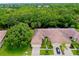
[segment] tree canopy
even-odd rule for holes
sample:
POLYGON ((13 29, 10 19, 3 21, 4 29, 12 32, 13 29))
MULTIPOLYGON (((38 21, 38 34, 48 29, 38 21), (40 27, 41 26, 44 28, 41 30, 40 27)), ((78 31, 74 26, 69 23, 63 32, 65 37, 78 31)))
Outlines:
POLYGON ((21 22, 26 23, 32 28, 34 29, 37 28, 46 28, 50 27, 57 28, 55 27, 62 28, 79 28, 79 26, 78 22, 79 22, 78 20, 79 16, 79 4, 73 3, 75 4, 16 4, 10 5, 12 4, 8 5, 10 4, 6 5, 8 4, 2 5, 6 7, 0 7, 0 28, 10 28, 12 26, 16 25, 16 24, 21 22))
POLYGON ((33 30, 29 28, 30 27, 26 24, 22 23, 19 24, 14 26, 9 29, 8 30, 8 31, 5 38, 5 43, 3 44, 5 44, 7 48, 12 49, 16 49, 17 47, 17 49, 21 48, 25 48, 26 46, 26 48, 30 47, 30 42, 33 34, 33 30))

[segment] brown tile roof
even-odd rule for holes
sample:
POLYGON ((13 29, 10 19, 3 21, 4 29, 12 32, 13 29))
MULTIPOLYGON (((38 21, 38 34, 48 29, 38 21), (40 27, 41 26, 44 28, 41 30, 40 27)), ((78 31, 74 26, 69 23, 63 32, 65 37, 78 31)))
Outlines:
POLYGON ((77 40, 79 43, 79 32, 77 32, 77 40))
POLYGON ((74 36, 75 32, 75 29, 71 28, 51 28, 45 29, 41 28, 43 29, 37 29, 36 33, 32 39, 31 44, 41 44, 42 43, 42 39, 47 36, 50 40, 52 43, 64 43, 62 42, 66 43, 70 43, 70 39, 69 38, 70 36, 74 36))
POLYGON ((69 43, 70 42, 68 38, 65 37, 61 31, 57 30, 54 30, 50 33, 52 33, 52 35, 48 35, 48 36, 51 41, 51 42, 56 43, 69 43))
POLYGON ((67 28, 69 29, 60 29, 64 34, 65 35, 68 37, 72 37, 70 36, 74 37, 76 33, 76 30, 72 28, 67 28))
POLYGON ((2 30, 1 32, 0 30, 0 41, 1 43, 6 33, 6 30, 2 30))
POLYGON ((42 42, 43 37, 42 32, 43 31, 37 31, 33 37, 31 43, 32 44, 41 44, 42 42))

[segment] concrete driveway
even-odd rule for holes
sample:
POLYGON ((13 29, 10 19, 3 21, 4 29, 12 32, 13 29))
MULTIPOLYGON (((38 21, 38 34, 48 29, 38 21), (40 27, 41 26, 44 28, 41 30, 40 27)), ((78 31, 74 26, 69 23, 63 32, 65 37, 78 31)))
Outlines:
POLYGON ((67 50, 66 48, 64 52, 66 56, 72 56, 73 54, 70 48, 67 48, 67 50))
POLYGON ((32 55, 35 56, 39 56, 40 54, 40 47, 33 47, 32 50, 32 55))

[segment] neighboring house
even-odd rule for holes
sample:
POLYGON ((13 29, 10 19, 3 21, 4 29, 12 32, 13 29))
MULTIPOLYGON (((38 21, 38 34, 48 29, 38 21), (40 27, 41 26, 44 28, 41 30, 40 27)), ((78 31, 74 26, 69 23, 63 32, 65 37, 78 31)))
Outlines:
POLYGON ((2 46, 3 40, 4 37, 7 31, 5 30, 1 30, 0 33, 0 48, 2 46))

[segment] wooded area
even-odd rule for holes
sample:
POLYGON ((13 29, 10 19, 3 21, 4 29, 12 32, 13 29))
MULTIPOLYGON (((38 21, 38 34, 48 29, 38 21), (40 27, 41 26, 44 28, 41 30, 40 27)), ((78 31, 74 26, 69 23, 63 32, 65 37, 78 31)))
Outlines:
POLYGON ((4 4, 6 5, 1 5, 0 10, 0 28, 2 29, 6 29, 11 27, 12 26, 19 24, 21 22, 27 24, 32 28, 34 29, 35 28, 52 28, 50 27, 57 28, 79 28, 79 22, 78 24, 79 20, 79 4, 14 4, 10 5, 12 4, 8 5, 10 4, 4 4))

